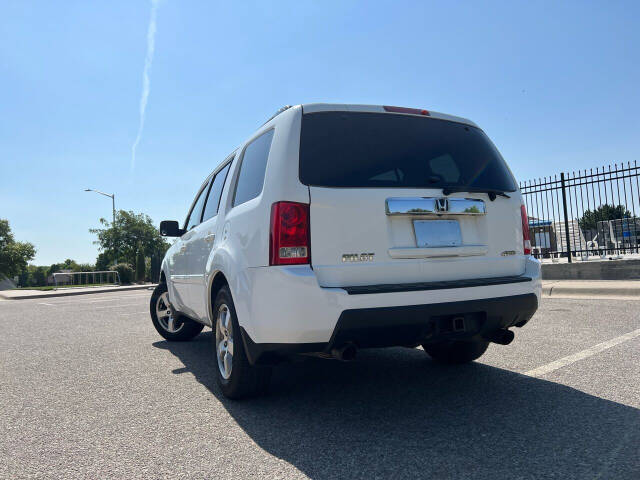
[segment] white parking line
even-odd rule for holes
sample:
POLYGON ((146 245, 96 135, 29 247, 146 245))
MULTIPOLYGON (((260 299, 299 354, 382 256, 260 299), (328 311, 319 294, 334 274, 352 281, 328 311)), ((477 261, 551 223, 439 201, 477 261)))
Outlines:
POLYGON ((127 296, 122 296, 117 298, 107 299, 89 301, 83 302, 78 302, 81 303, 92 303, 90 304, 96 303, 100 303, 104 302, 115 301, 125 298, 129 299, 130 298, 140 298, 148 296, 146 295, 125 295, 127 296))
POLYGON ((104 299, 106 300, 86 301, 61 301, 53 303, 48 303, 40 302, 39 305, 46 305, 50 306, 67 305, 84 304, 101 303, 99 302, 113 301, 117 299, 104 299))
POLYGON ((124 307, 133 306, 140 306, 139 302, 134 304, 125 304, 109 306, 105 306, 93 307, 93 309, 111 309, 124 307))
POLYGON ((113 298, 97 300, 89 300, 81 301, 83 300, 67 301, 57 301, 54 303, 49 303, 39 302, 40 305, 56 306, 61 305, 81 305, 97 303, 110 302, 119 301, 123 299, 129 299, 150 297, 146 294, 138 294, 136 295, 124 295, 113 298))
POLYGON ((640 336, 640 329, 635 330, 620 336, 601 343, 589 348, 568 356, 534 369, 525 372, 524 375, 535 377, 539 377, 571 364, 587 358, 626 341, 630 340, 636 337, 640 336))

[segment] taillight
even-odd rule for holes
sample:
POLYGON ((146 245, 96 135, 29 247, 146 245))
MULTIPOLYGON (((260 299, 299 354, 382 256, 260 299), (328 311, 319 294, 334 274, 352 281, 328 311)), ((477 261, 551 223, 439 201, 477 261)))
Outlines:
POLYGON ((310 251, 309 204, 281 201, 273 204, 271 211, 270 248, 270 265, 310 264, 310 251))
POLYGON ((521 207, 522 231, 523 236, 523 240, 524 254, 527 255, 531 254, 531 244, 529 228, 528 219, 525 205, 523 204, 521 207))

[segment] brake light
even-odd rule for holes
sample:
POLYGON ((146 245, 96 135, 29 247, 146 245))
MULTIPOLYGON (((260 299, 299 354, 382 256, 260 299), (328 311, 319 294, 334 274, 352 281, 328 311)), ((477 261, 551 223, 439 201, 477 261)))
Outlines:
POLYGON ((403 107, 389 106, 383 106, 384 110, 388 112, 397 113, 413 114, 416 115, 430 116, 430 114, 427 110, 421 109, 403 107))
POLYGON ((310 264, 309 204, 281 201, 273 204, 271 210, 270 249, 270 265, 310 264))
POLYGON ((524 254, 527 255, 531 254, 531 243, 530 236, 528 219, 525 205, 523 204, 521 207, 522 232, 523 236, 523 240, 524 254))

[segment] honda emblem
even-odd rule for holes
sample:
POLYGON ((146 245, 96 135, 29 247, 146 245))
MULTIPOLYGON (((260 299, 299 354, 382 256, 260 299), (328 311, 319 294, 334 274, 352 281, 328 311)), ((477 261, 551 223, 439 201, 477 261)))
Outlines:
POLYGON ((439 212, 448 212, 449 208, 449 203, 447 198, 436 198, 435 207, 436 211, 439 212))

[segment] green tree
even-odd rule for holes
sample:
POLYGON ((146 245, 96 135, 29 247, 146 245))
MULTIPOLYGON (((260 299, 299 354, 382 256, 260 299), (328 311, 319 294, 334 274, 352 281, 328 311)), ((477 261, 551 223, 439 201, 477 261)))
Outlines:
POLYGON ((59 265, 60 270, 65 270, 80 271, 79 266, 75 260, 71 259, 66 259, 63 263, 59 265))
POLYGON ((579 220, 579 225, 582 230, 597 230, 597 222, 631 217, 631 213, 622 205, 613 206, 611 205, 605 204, 592 211, 587 209, 579 220))
POLYGON ((93 264, 85 263, 80 263, 75 265, 74 271, 81 272, 91 272, 95 270, 95 268, 93 264))
POLYGON ((97 239, 94 243, 99 246, 100 254, 96 263, 100 262, 103 267, 107 261, 111 262, 117 258, 120 263, 125 263, 129 265, 137 265, 138 253, 145 257, 150 257, 154 255, 164 255, 169 246, 168 242, 160 235, 151 218, 144 214, 137 214, 132 211, 119 210, 116 214, 115 226, 109 221, 103 218, 99 220, 104 228, 90 229, 90 232, 97 235, 97 239))
POLYGON ((50 276, 54 273, 60 271, 63 267, 60 265, 62 264, 52 264, 47 270, 47 276, 50 276))
POLYGON ((19 275, 19 282, 20 286, 26 287, 35 286, 42 286, 46 285, 47 273, 48 267, 31 265, 28 265, 24 271, 19 275))
POLYGON ((96 260, 95 270, 100 271, 105 271, 109 270, 111 266, 115 265, 115 259, 111 253, 106 251, 99 253, 99 254, 96 260))
POLYGON ((121 284, 126 285, 131 283, 133 279, 133 270, 129 264, 124 263, 120 263, 111 267, 110 270, 118 272, 121 284))
POLYGON ((53 273, 58 272, 62 270, 70 270, 76 272, 84 272, 96 270, 95 269, 94 265, 87 263, 78 263, 72 259, 67 259, 61 263, 52 264, 48 269, 46 274, 50 275, 53 273))
POLYGON ((15 276, 25 271, 28 263, 35 256, 36 250, 33 244, 26 242, 16 242, 7 219, 0 219, 0 272, 10 278, 15 276))
POLYGON ((42 286, 46 285, 47 276, 46 273, 47 267, 41 266, 29 266, 31 277, 31 281, 33 286, 42 286))

